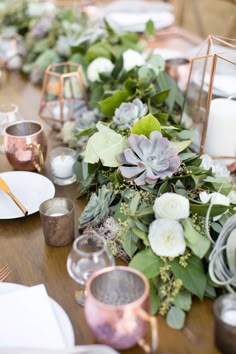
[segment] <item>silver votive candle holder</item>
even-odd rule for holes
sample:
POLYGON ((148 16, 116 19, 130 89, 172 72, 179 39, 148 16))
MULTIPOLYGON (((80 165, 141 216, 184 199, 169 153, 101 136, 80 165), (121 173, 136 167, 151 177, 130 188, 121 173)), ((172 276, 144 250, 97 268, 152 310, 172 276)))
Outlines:
POLYGON ((75 226, 74 205, 73 201, 67 198, 54 198, 45 201, 40 205, 39 209, 45 240, 46 243, 51 246, 64 246, 73 242, 75 237, 75 226))
POLYGON ((225 294, 216 299, 214 303, 214 335, 215 343, 218 349, 224 354, 231 354, 236 353, 236 294, 225 294))

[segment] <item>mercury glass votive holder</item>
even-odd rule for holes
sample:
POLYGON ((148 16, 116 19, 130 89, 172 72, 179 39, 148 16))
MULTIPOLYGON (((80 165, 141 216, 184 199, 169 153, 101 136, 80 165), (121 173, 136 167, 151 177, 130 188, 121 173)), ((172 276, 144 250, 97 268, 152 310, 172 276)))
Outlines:
POLYGON ((215 343, 218 349, 224 354, 231 354, 236 353, 236 294, 227 294, 221 296, 215 300, 214 305, 214 333, 215 343))
POLYGON ((54 149, 53 149, 50 154, 50 161, 53 178, 53 180, 55 184, 64 186, 67 185, 74 183, 76 180, 76 176, 73 170, 73 166, 76 161, 76 152, 72 149, 65 147, 58 147, 54 149))
POLYGON ((53 198, 43 202, 39 208, 40 217, 42 224, 45 241, 48 245, 53 246, 64 246, 73 242, 75 237, 75 216, 74 205, 73 201, 67 198, 53 198))

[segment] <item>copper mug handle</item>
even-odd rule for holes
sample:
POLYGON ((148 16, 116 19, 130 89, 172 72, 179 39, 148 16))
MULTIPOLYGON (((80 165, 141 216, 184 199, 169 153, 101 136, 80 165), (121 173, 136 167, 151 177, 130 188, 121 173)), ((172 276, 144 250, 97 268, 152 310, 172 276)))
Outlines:
POLYGON ((39 143, 34 142, 32 145, 37 149, 38 153, 39 160, 38 162, 34 161, 33 162, 34 165, 36 169, 39 173, 41 172, 44 166, 45 162, 43 153, 41 144, 39 143))
POLYGON ((138 315, 141 319, 150 323, 151 331, 151 345, 146 342, 144 338, 139 339, 138 344, 146 353, 152 353, 150 354, 156 353, 158 346, 158 331, 157 320, 155 316, 152 316, 142 309, 141 308, 138 312, 138 315))

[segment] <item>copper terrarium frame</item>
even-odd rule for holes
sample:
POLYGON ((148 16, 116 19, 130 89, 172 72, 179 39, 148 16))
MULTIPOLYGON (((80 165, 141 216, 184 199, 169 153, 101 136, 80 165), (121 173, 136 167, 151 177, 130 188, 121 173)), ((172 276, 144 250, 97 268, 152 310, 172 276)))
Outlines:
POLYGON ((45 73, 41 95, 39 111, 39 116, 50 123, 55 129, 60 129, 66 121, 74 121, 78 120, 81 114, 89 109, 89 105, 86 92, 83 81, 83 73, 81 65, 70 62, 63 62, 49 65, 45 73))
MULTIPOLYGON (((218 154, 214 154, 206 152, 207 141, 210 125, 209 118, 213 100, 221 98, 224 100, 226 98, 234 100, 235 109, 236 107, 236 39, 214 36, 210 35, 201 45, 196 56, 190 59, 190 69, 184 104, 182 113, 181 122, 196 134, 197 130, 198 135, 192 149, 201 154, 208 153, 214 159, 226 161, 229 169, 235 169, 236 165, 236 129, 235 132, 235 150, 233 156, 218 154), (219 78, 225 78, 235 80, 235 88, 232 87, 232 92, 230 92, 231 87, 226 87, 223 80, 221 88, 219 78), (196 68, 200 68, 199 72, 198 83, 196 79, 196 68), (195 91, 192 90, 194 86, 195 91)), ((219 135, 218 144, 224 144, 220 139, 222 131, 218 131, 219 135)), ((234 128, 236 126, 236 109, 235 114, 234 128)), ((224 123, 227 124, 227 118, 224 123)), ((229 143, 225 140, 225 144, 229 143)))

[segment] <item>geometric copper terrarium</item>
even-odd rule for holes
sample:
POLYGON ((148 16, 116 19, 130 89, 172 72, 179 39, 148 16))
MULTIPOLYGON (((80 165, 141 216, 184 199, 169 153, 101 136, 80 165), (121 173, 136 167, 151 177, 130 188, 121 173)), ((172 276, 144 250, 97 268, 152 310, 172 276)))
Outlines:
POLYGON ((49 65, 45 73, 40 103, 39 112, 40 117, 48 122, 54 129, 60 129, 66 121, 75 121, 79 119, 82 113, 88 110, 88 102, 86 93, 83 82, 83 74, 81 65, 68 62, 60 63, 49 65))
POLYGON ((196 56, 191 59, 190 66, 190 71, 181 120, 184 125, 193 132, 193 140, 192 148, 199 153, 205 153, 209 155, 213 158, 222 160, 231 170, 236 168, 236 39, 232 39, 215 36, 209 36, 200 47, 196 56))

